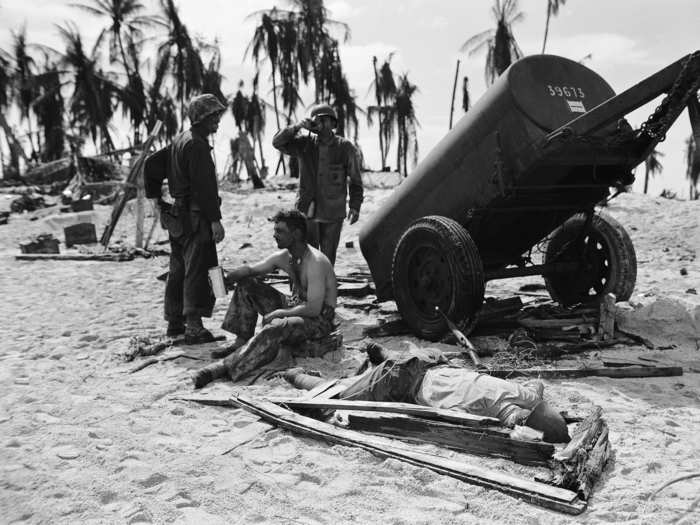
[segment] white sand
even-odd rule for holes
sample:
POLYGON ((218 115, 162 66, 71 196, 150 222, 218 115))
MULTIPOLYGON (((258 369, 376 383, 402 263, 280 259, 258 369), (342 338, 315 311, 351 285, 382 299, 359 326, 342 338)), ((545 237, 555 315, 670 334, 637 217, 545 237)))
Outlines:
MULTIPOLYGON (((599 378, 545 381, 547 398, 572 412, 583 411, 593 403, 603 406, 615 455, 584 514, 576 518, 552 512, 394 460, 382 460, 358 449, 329 445, 273 428, 244 411, 202 406, 171 400, 174 396, 192 394, 191 371, 208 362, 209 347, 190 347, 187 354, 204 360, 181 359, 151 366, 133 375, 119 356, 132 336, 162 332, 162 283, 155 279, 168 263, 165 257, 121 263, 59 262, 16 262, 12 257, 23 237, 46 231, 48 222, 13 216, 8 226, 0 226, 0 290, 3 299, 0 316, 0 522, 5 523, 505 523, 695 523, 700 521, 700 478, 670 486, 650 501, 653 491, 671 478, 700 471, 700 362, 697 297, 685 291, 693 287, 700 292, 700 202, 680 202, 623 194, 608 211, 630 230, 640 263, 636 294, 625 312, 627 326, 669 349, 651 351, 639 346, 610 349, 606 354, 618 356, 642 354, 684 366, 683 377, 620 380, 599 378)), ((252 192, 248 190, 223 196, 227 237, 219 251, 224 267, 255 260, 272 249, 271 226, 265 218, 294 201, 293 190, 252 192)), ((338 274, 367 269, 358 247, 359 224, 344 229, 339 252, 338 274), (344 248, 345 240, 354 240, 354 248, 344 248)), ((331 376, 350 373, 360 361, 357 351, 347 350, 338 360, 302 360, 300 364, 331 376)), ((358 338, 362 326, 376 322, 376 313, 340 307, 347 344, 358 338)), ((542 472, 505 461, 448 453, 470 463, 530 477, 542 472)), ((248 388, 248 394, 293 392, 283 380, 277 379, 248 388)), ((531 279, 490 283, 488 295, 506 296, 531 279)), ((378 206, 390 189, 369 189, 362 218, 378 206)), ((127 212, 115 235, 133 241, 133 214, 127 212)), ((204 391, 222 397, 237 387, 218 381, 204 391)), ((208 326, 218 329, 227 304, 221 300, 208 326)), ((420 344, 415 338, 383 338, 382 343, 399 350, 404 339, 420 344)), ((101 206, 99 213, 103 221, 110 209, 101 206)))

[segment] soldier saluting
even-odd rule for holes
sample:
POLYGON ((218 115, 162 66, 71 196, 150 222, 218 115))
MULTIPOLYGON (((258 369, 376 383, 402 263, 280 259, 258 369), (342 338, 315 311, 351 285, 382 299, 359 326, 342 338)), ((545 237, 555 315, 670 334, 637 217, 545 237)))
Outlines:
POLYGON ((298 157, 300 172, 299 190, 296 207, 310 219, 310 244, 316 247, 334 264, 344 218, 348 218, 350 225, 358 221, 363 195, 363 189, 357 150, 350 141, 335 134, 337 123, 337 116, 332 107, 326 104, 316 105, 311 111, 310 117, 282 130, 275 135, 272 142, 274 147, 283 153, 298 157), (303 128, 312 133, 304 136, 299 133, 303 128), (346 208, 349 192, 349 210, 346 208))

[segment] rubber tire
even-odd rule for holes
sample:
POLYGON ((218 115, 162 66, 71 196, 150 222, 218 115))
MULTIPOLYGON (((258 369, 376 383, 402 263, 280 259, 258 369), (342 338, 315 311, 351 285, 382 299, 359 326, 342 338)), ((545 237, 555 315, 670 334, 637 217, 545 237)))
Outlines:
MULTIPOLYGON (((552 299, 565 306, 596 300, 609 293, 615 294, 617 301, 625 301, 629 299, 636 285, 637 264, 635 251, 631 239, 621 224, 606 214, 593 215, 589 232, 584 238, 597 240, 596 244, 600 244, 599 253, 607 262, 606 270, 600 268, 592 271, 590 267, 582 271, 552 274, 545 276, 545 285, 552 299), (592 287, 584 291, 584 279, 597 282, 599 290, 592 287), (605 272, 609 275, 585 275, 589 271, 605 272), (597 293, 591 293, 594 289, 597 293)), ((586 215, 582 213, 573 216, 553 232, 544 250, 544 263, 556 262, 558 253, 575 248, 567 248, 566 244, 577 239, 585 225, 586 215)), ((572 260, 571 253, 566 256, 563 252, 563 261, 572 260)))
POLYGON ((454 220, 440 216, 427 216, 414 221, 402 235, 394 251, 392 263, 392 280, 394 296, 399 312, 404 320, 418 337, 434 341, 438 340, 448 329, 446 322, 434 309, 435 303, 463 332, 468 333, 474 326, 477 312, 483 303, 485 283, 483 266, 478 249, 466 229, 454 220), (425 256, 439 265, 446 279, 431 280, 429 288, 440 296, 438 300, 434 297, 427 301, 417 301, 415 295, 419 293, 416 273, 420 260, 417 255, 425 256))

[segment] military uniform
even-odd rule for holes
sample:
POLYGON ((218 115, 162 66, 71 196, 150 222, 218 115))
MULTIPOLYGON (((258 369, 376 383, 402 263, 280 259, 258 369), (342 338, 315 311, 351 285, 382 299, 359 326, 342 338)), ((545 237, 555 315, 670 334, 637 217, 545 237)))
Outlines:
POLYGON ((221 220, 220 202, 215 168, 206 136, 196 125, 210 115, 224 111, 225 107, 212 95, 203 95, 191 101, 189 114, 193 127, 177 135, 168 149, 167 172, 169 191, 174 202, 167 216, 178 225, 168 228, 171 250, 169 272, 165 290, 164 313, 169 325, 169 332, 177 332, 184 324, 185 318, 211 317, 215 300, 208 281, 208 269, 219 264, 215 244, 212 234, 212 223, 221 220))
POLYGON ((295 207, 301 212, 310 215, 309 210, 313 203, 312 225, 310 243, 321 250, 334 265, 343 222, 347 213, 346 203, 349 194, 349 208, 359 212, 363 198, 363 189, 359 163, 359 157, 355 146, 347 139, 334 135, 327 140, 321 140, 318 135, 297 135, 298 127, 290 126, 277 133, 273 138, 273 146, 283 153, 297 157, 299 164, 299 192, 295 207), (314 232, 318 238, 314 240, 314 232))

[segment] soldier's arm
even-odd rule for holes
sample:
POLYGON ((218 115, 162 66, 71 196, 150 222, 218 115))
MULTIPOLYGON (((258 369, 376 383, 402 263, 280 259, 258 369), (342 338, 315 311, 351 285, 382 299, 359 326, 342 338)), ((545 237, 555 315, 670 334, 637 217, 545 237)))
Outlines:
POLYGON ((231 287, 236 282, 248 277, 253 277, 269 273, 279 268, 285 269, 283 260, 286 255, 286 251, 282 250, 274 253, 265 259, 257 263, 250 265, 242 265, 232 270, 227 272, 225 279, 226 284, 231 287))
POLYGON ((300 122, 291 126, 286 127, 275 134, 272 140, 273 146, 282 153, 295 156, 299 156, 303 151, 306 141, 306 137, 298 136, 298 132, 305 127, 300 122))
POLYGON ((349 195, 349 206, 350 210, 354 210, 358 216, 363 199, 363 186, 359 162, 359 156, 355 147, 348 143, 348 147, 346 163, 346 171, 348 175, 349 195))
POLYGON ((208 146, 204 142, 194 141, 190 143, 186 154, 188 175, 190 182, 193 200, 199 207, 202 213, 209 222, 213 223, 221 221, 221 215, 216 174, 214 164, 210 154, 208 146))
POLYGON ((265 323, 275 318, 292 317, 298 316, 303 317, 315 317, 320 315, 323 305, 326 289, 324 268, 320 261, 314 261, 308 270, 307 300, 305 302, 290 308, 275 310, 265 317, 265 323))

